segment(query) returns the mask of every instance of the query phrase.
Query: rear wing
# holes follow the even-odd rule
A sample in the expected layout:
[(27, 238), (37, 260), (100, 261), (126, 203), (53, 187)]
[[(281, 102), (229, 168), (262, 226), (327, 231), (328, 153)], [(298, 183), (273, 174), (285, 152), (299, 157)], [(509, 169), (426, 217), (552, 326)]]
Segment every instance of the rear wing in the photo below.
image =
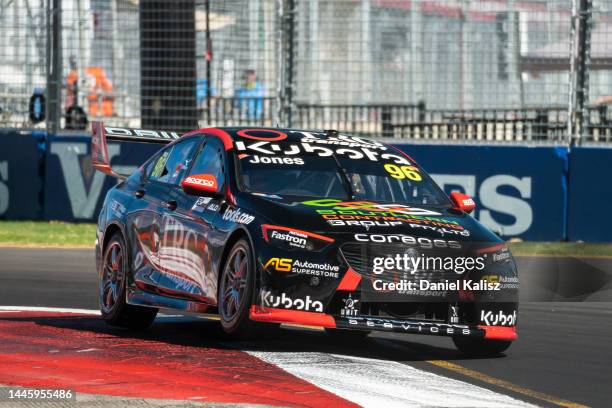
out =
[(123, 179), (127, 176), (116, 173), (111, 167), (110, 162), (107, 145), (107, 140), (117, 141), (167, 144), (181, 137), (180, 133), (173, 131), (164, 131), (137, 129), (111, 127), (107, 127), (101, 122), (92, 122), (92, 164), (95, 169), (110, 176)]

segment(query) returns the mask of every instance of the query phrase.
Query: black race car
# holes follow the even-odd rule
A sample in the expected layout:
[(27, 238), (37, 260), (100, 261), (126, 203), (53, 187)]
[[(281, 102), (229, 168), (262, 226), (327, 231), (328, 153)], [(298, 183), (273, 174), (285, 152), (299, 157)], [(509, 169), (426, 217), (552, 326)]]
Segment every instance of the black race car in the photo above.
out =
[[(108, 324), (140, 328), (151, 325), (159, 307), (199, 313), (218, 313), (223, 330), (237, 336), (249, 336), (261, 328), (282, 323), (324, 327), (332, 335), (362, 336), (375, 331), (451, 336), (459, 349), (471, 353), (497, 353), (507, 349), (516, 336), (518, 278), (515, 263), (504, 242), (469, 215), (475, 204), (467, 195), (456, 192), (448, 197), (410, 157), (393, 146), (332, 131), (307, 131), (271, 128), (207, 128), (180, 135), (174, 132), (104, 127), (103, 123), (93, 123), (92, 154), (95, 168), (122, 179), (107, 195), (98, 220), (96, 254), (100, 282), (99, 299), (103, 318)], [(108, 140), (166, 144), (130, 176), (119, 175), (111, 168), (106, 144)]]

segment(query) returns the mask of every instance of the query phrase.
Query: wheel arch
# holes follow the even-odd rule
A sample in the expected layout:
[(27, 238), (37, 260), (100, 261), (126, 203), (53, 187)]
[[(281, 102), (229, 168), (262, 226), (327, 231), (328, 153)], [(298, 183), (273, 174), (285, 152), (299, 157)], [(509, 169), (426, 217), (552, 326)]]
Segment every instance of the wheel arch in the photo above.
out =
[(121, 234), (127, 247), (127, 238), (123, 226), (116, 222), (111, 222), (106, 226), (104, 231), (102, 244), (101, 247), (101, 252), (103, 255), (107, 245), (113, 235), (117, 232)]
[[(256, 259), (255, 246), (252, 237), (250, 233), (245, 227), (239, 226), (232, 231), (229, 236), (225, 244), (219, 264), (217, 274), (217, 289), (220, 285), (220, 281), (224, 267), (230, 252), (236, 242), (237, 242), (242, 238), (246, 238), (251, 248), (252, 252), (254, 266), (255, 272), (255, 280), (254, 280), (256, 287), (254, 288), (256, 291), (257, 287), (258, 278), (257, 273), (258, 269), (256, 263)], [(218, 298), (217, 301), (218, 304)]]

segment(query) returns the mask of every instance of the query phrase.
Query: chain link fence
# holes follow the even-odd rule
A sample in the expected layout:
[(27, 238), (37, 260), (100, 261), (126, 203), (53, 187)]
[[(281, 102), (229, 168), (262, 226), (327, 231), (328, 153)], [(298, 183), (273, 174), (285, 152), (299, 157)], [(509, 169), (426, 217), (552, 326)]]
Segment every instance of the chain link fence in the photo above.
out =
[(612, 142), (612, 125), (608, 107), (612, 102), (612, 1), (570, 0), (249, 0), (15, 0), (0, 0), (0, 127), (43, 128), (57, 132), (85, 129), (88, 121), (100, 119), (117, 126), (189, 129), (199, 126), (280, 125), (313, 129), (330, 128), (362, 135), (444, 141), (454, 140), (573, 143)]

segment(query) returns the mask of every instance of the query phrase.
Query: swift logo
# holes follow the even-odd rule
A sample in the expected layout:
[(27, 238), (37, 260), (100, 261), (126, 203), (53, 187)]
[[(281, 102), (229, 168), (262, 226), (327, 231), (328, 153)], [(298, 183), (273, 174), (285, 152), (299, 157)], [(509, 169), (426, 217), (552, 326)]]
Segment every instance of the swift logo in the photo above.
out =
[(283, 292), (281, 295), (272, 295), (270, 291), (266, 291), (262, 290), (261, 295), (262, 302), (264, 307), (269, 307), (276, 308), (280, 307), (286, 309), (292, 309), (308, 311), (323, 312), (323, 302), (311, 300), (310, 296), (306, 296), (306, 299), (293, 299)]
[(514, 310), (513, 314), (507, 315), (501, 310), (496, 314), (491, 311), (486, 312), (482, 309), (480, 320), (484, 325), (491, 326), (515, 326), (516, 322), (517, 312)]

